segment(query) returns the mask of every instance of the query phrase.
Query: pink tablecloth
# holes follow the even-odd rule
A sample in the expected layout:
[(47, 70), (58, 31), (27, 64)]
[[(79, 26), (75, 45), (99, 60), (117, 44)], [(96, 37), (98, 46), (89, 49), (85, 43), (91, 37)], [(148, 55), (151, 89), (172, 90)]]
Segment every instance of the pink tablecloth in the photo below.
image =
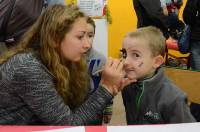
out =
[[(38, 131), (53, 130), (59, 130), (63, 128), (72, 128), (72, 126), (0, 126), (0, 132), (27, 132)], [(85, 127), (85, 132), (106, 132), (106, 126), (85, 126), (84, 129)]]

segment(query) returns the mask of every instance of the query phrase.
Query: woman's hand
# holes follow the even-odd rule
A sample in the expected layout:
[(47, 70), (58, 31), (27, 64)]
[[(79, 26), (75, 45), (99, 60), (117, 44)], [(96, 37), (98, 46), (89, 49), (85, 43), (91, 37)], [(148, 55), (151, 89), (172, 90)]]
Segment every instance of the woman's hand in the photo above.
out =
[(109, 59), (105, 65), (104, 70), (102, 72), (102, 76), (100, 84), (106, 88), (112, 95), (115, 95), (125, 87), (123, 86), (125, 86), (133, 82), (135, 82), (134, 78), (133, 80), (129, 80), (128, 78), (124, 78), (125, 74), (124, 76), (123, 65), (123, 61), (118, 60), (120, 59), (115, 59), (109, 58)]

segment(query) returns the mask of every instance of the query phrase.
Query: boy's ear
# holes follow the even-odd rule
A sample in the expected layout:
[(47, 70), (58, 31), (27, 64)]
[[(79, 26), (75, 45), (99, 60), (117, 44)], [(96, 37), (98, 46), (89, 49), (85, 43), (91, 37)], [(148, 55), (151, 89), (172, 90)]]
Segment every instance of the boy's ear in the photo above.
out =
[(163, 56), (159, 55), (154, 58), (154, 63), (153, 67), (156, 68), (157, 68), (164, 63), (164, 59)]

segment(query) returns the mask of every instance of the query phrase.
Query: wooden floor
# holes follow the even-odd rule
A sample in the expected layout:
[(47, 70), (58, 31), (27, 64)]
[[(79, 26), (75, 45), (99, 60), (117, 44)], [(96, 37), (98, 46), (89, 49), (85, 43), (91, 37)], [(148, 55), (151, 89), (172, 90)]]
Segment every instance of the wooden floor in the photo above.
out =
[(109, 125), (126, 125), (125, 113), (124, 106), (122, 100), (121, 93), (119, 93), (114, 99), (113, 110), (113, 114), (111, 119), (111, 123), (110, 121)]

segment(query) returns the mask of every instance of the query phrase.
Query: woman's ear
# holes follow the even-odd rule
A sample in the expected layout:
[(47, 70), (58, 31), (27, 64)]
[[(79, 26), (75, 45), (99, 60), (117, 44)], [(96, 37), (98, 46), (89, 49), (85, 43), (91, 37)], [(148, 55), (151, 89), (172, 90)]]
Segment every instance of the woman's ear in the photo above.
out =
[(54, 39), (51, 41), (54, 41), (54, 45), (52, 46), (55, 48), (59, 48), (62, 42), (61, 38), (57, 35), (55, 35)]
[(57, 39), (56, 40), (55, 38), (53, 47), (55, 48), (59, 48), (60, 45), (62, 41), (61, 41)]
[(55, 48), (59, 48), (59, 45), (61, 45), (57, 42), (55, 42), (53, 46)]
[(159, 55), (154, 58), (154, 63), (153, 67), (156, 68), (160, 67), (160, 64), (161, 66), (164, 62), (164, 60), (163, 56)]

